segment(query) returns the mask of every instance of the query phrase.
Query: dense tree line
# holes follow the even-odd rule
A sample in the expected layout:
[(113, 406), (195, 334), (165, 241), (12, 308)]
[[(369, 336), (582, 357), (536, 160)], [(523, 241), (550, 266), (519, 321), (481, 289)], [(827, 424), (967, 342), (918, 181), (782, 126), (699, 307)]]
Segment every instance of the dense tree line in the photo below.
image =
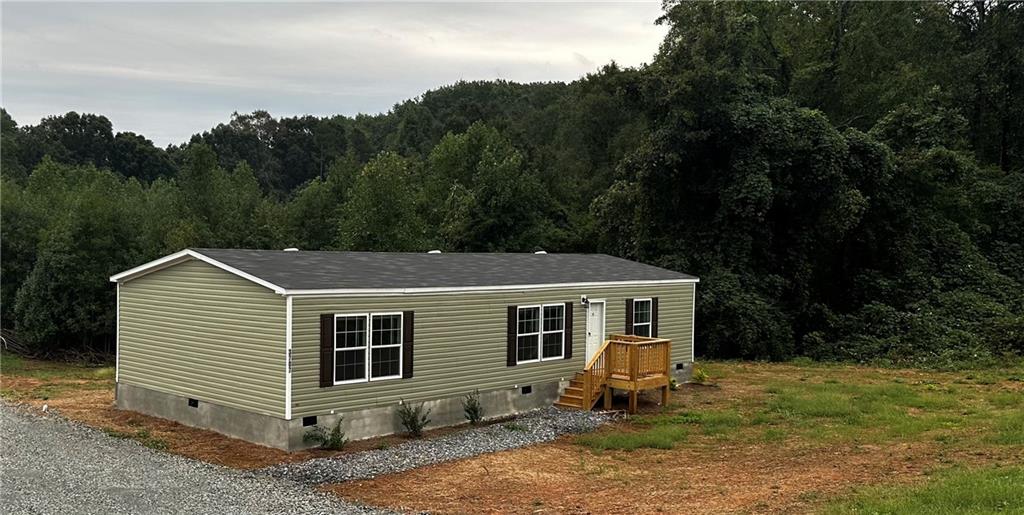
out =
[(4, 325), (41, 350), (103, 348), (112, 340), (114, 299), (108, 275), (189, 246), (311, 249), (605, 252), (700, 275), (697, 350), (709, 356), (781, 359), (803, 354), (814, 358), (948, 365), (1024, 353), (1024, 49), (1024, 6), (1010, 2), (930, 3), (697, 3), (668, 1), (662, 20), (670, 32), (649, 65), (625, 69), (613, 63), (573, 83), (463, 82), (428, 92), (381, 115), (275, 118), (266, 112), (242, 113), (180, 145), (161, 149), (135, 133), (115, 133), (104, 116), (70, 113), (21, 127), (2, 113), (2, 313)]

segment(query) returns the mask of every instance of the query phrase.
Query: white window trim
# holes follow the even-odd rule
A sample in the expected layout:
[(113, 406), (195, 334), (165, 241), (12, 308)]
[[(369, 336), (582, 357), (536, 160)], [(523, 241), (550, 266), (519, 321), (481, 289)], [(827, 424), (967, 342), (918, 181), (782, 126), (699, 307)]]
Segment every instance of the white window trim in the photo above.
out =
[[(341, 385), (372, 382), (387, 380), (399, 379), (403, 378), (404, 362), (404, 312), (375, 312), (365, 313), (335, 314), (334, 333), (333, 360), (334, 364), (332, 373), (333, 385)], [(376, 348), (399, 348), (399, 367), (398, 374), (390, 376), (371, 378), (372, 366), (372, 317), (377, 316), (387, 316), (394, 315), (399, 316), (399, 344), (395, 345), (380, 346)], [(360, 347), (337, 348), (337, 318), (350, 318), (352, 317), (365, 317), (365, 345)], [(355, 351), (363, 350), (365, 354), (365, 373), (364, 378), (339, 381), (337, 379), (337, 352), (342, 351)]]
[[(404, 335), (404, 316), (403, 312), (381, 312), (379, 313), (370, 313), (367, 328), (367, 345), (368, 349), (367, 370), (367, 375), (368, 381), (378, 381), (396, 379), (401, 379), (403, 375)], [(399, 367), (397, 375), (377, 377), (372, 377), (372, 351), (374, 347), (372, 343), (372, 319), (376, 316), (395, 316), (396, 314), (399, 318), (398, 327), (399, 332), (398, 339), (398, 344), (376, 346), (376, 348), (399, 348)]]
[[(522, 306), (517, 306), (516, 313), (516, 345), (515, 349), (516, 357), (516, 365), (540, 362), (540, 356), (542, 337), (541, 337), (543, 326), (543, 305), (524, 305)], [(537, 336), (538, 344), (538, 357), (530, 360), (519, 360), (518, 356), (519, 342), (519, 338), (523, 336), (533, 336)], [(535, 308), (538, 310), (538, 324), (536, 332), (520, 333), (519, 331), (520, 311), (526, 309), (532, 309)]]
[[(527, 305), (517, 306), (516, 313), (516, 365), (535, 363), (546, 361), (560, 360), (564, 359), (565, 353), (565, 325), (567, 321), (564, 303), (548, 303), (550, 304)], [(544, 308), (549, 307), (559, 307), (563, 307), (563, 329), (555, 331), (545, 331), (543, 326), (544, 320)], [(530, 309), (533, 308), (538, 309), (538, 328), (537, 332), (519, 333), (519, 314), (521, 309)], [(522, 336), (537, 336), (537, 358), (530, 360), (518, 360), (519, 338)], [(561, 351), (558, 356), (543, 357), (543, 343), (545, 334), (554, 334), (561, 333)]]
[[(631, 329), (633, 335), (637, 335), (636, 327), (641, 326), (645, 326), (648, 328), (647, 337), (651, 337), (653, 326), (653, 298), (641, 298), (633, 300), (633, 321)], [(647, 302), (649, 305), (649, 318), (648, 322), (642, 323), (637, 323), (636, 321), (637, 303), (641, 302)]]

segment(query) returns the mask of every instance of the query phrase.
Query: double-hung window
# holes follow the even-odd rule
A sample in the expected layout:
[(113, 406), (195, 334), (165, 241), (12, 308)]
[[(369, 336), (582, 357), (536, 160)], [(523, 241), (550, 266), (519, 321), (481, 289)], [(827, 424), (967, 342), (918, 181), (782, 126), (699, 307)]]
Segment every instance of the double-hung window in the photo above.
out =
[(555, 359), (560, 359), (564, 356), (565, 338), (565, 304), (550, 304), (548, 305), (524, 306), (518, 307), (517, 316), (516, 362), (520, 364)]
[(341, 384), (398, 378), (402, 377), (402, 313), (364, 313), (354, 314), (335, 315), (334, 364), (334, 384)]
[(652, 299), (635, 299), (633, 302), (633, 335), (651, 337), (652, 315)]

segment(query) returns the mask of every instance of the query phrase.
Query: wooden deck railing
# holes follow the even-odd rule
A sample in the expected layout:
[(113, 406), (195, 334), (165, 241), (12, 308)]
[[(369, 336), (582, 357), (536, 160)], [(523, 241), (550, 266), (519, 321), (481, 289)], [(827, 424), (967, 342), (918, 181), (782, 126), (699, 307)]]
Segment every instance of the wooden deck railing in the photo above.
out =
[(584, 370), (583, 393), (583, 407), (588, 410), (592, 408), (606, 387), (607, 379), (609, 374), (607, 349), (610, 343), (609, 341), (605, 341), (596, 353), (586, 365)]
[(630, 412), (635, 411), (636, 401), (636, 392), (642, 389), (664, 387), (666, 398), (670, 371), (671, 340), (628, 335), (613, 334), (600, 348), (587, 364), (583, 372), (583, 409), (591, 409), (601, 395), (605, 393), (605, 408), (610, 408), (611, 397), (609, 388), (622, 388), (631, 391)]

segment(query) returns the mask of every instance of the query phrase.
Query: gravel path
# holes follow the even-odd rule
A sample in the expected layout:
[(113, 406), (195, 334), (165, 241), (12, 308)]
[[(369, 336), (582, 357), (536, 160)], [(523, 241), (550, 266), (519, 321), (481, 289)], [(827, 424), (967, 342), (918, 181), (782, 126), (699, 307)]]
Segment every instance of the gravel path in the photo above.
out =
[(132, 441), (110, 437), (98, 431), (55, 417), (45, 417), (27, 413), (23, 409), (0, 403), (0, 506), (5, 514), (40, 513), (385, 513), (343, 502), (334, 497), (313, 491), (306, 486), (261, 475), (239, 472), (148, 449)]
[(526, 413), (510, 421), (448, 434), (437, 438), (411, 441), (387, 449), (367, 451), (331, 458), (321, 458), (299, 463), (274, 466), (259, 471), (273, 476), (310, 484), (332, 483), (356, 479), (364, 479), (491, 452), (507, 450), (553, 440), (560, 435), (590, 431), (610, 419), (610, 415), (600, 413), (558, 409), (551, 407)]

